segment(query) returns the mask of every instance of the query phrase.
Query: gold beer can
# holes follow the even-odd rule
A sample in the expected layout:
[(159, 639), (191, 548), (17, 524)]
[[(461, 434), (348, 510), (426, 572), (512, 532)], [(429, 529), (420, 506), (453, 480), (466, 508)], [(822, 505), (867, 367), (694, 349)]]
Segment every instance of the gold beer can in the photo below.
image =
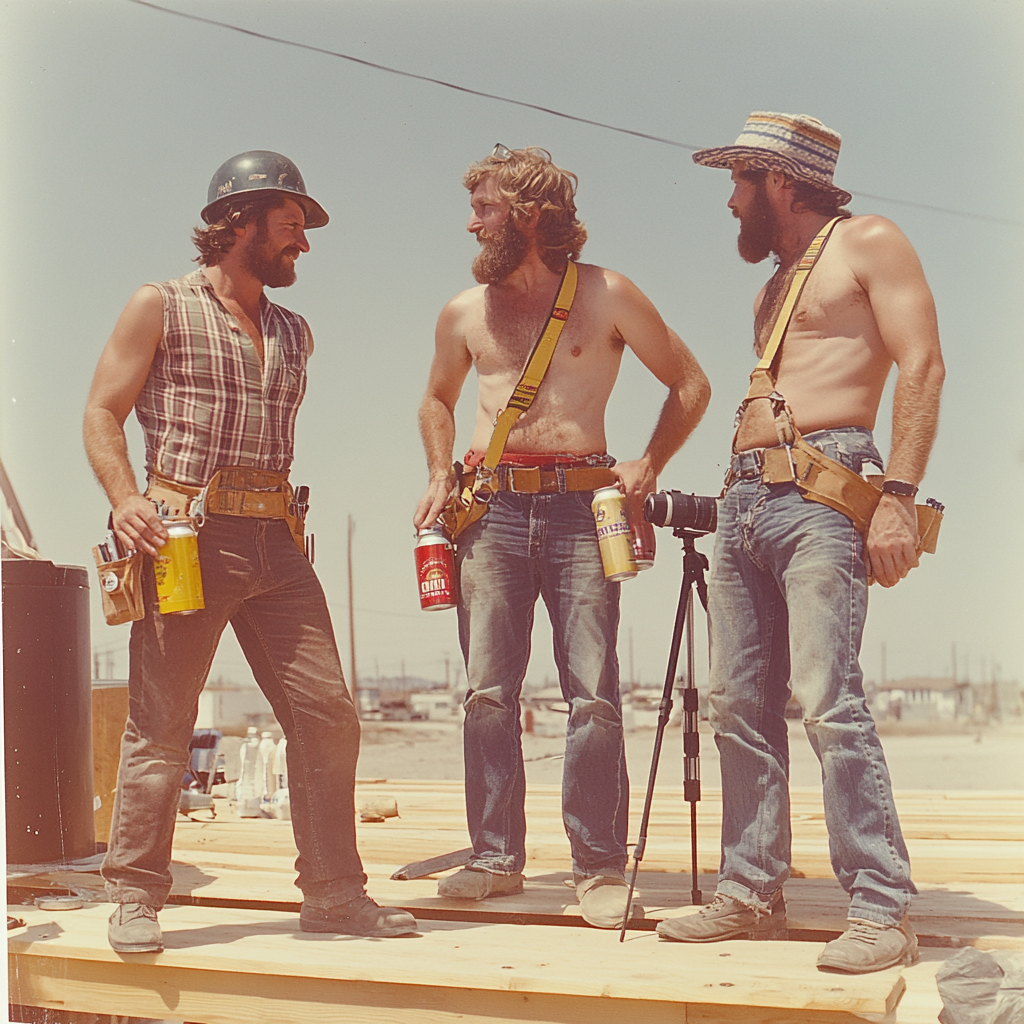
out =
[(198, 537), (189, 520), (172, 520), (164, 523), (170, 537), (154, 559), (154, 567), (160, 614), (190, 614), (205, 608), (199, 560)]
[(634, 553), (634, 536), (627, 517), (625, 496), (615, 487), (604, 487), (595, 492), (592, 504), (604, 573), (608, 581), (621, 581), (635, 577), (638, 571)]

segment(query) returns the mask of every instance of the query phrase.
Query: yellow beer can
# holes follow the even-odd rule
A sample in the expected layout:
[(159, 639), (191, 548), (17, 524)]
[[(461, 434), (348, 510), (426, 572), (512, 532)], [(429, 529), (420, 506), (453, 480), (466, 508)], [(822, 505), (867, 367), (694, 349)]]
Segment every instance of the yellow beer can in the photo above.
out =
[(197, 533), (189, 520), (171, 520), (164, 523), (170, 537), (154, 559), (154, 566), (160, 614), (190, 614), (205, 608), (200, 568)]
[(621, 581), (635, 577), (638, 572), (634, 551), (634, 536), (627, 517), (625, 496), (615, 487), (604, 487), (595, 492), (592, 504), (604, 573), (608, 581)]

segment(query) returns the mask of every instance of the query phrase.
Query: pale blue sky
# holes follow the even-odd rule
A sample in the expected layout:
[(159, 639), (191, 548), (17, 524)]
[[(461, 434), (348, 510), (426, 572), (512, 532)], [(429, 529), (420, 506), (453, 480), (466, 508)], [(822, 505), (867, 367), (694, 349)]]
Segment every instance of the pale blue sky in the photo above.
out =
[[(106, 504), (81, 452), (80, 419), (94, 364), (121, 307), (138, 284), (182, 275), (192, 267), (189, 238), (214, 170), (231, 154), (256, 147), (278, 150), (294, 159), (332, 223), (312, 233), (296, 286), (271, 297), (307, 316), (317, 339), (308, 395), (299, 419), (294, 481), (310, 485), (318, 561), (347, 665), (345, 515), (355, 516), (359, 672), (442, 676), (444, 656), (457, 657), (455, 613), (421, 614), (413, 585), (411, 512), (426, 481), (415, 416), (430, 360), (434, 319), (448, 297), (472, 283), (462, 170), (494, 145), (541, 145), (581, 178), (577, 204), (591, 234), (583, 258), (622, 271), (647, 293), (703, 364), (715, 391), (707, 417), (661, 478), (661, 486), (714, 495), (720, 487), (732, 416), (751, 365), (751, 301), (771, 267), (747, 267), (736, 255), (727, 173), (693, 166), (689, 152), (464, 94), (162, 14), (124, 0), (13, 1), (0, 10), (0, 74), (5, 162), (0, 318), (2, 457), (42, 550), (56, 562), (88, 564), (106, 518)], [(889, 676), (948, 673), (952, 641), (976, 678), (997, 662), (1004, 676), (1024, 678), (1021, 509), (1024, 504), (1024, 430), (1020, 424), (1021, 329), (1022, 5), (1017, 2), (629, 2), (280, 2), (167, 0), (166, 6), (698, 146), (731, 144), (752, 108), (812, 114), (844, 135), (836, 182), (849, 190), (1004, 218), (1014, 227), (855, 197), (852, 209), (892, 216), (917, 246), (936, 297), (948, 374), (940, 434), (923, 490), (948, 506), (938, 552), (893, 591), (873, 590), (863, 660), (867, 677), (878, 677), (885, 642)], [(624, 585), (620, 656), (627, 674), (630, 627), (637, 675), (652, 683), (662, 678), (679, 578), (674, 542), (663, 534), (657, 567)], [(628, 355), (608, 415), (609, 450), (623, 460), (640, 454), (662, 401), (661, 387)], [(530, 677), (553, 676), (549, 635), (540, 612)], [(127, 645), (127, 629), (105, 627), (95, 601), (93, 632), (96, 646)], [(472, 406), (469, 384), (459, 412), (458, 454), (468, 443)], [(241, 655), (229, 644), (214, 670), (244, 678)], [(889, 434), (887, 404), (877, 434), (884, 453)]]

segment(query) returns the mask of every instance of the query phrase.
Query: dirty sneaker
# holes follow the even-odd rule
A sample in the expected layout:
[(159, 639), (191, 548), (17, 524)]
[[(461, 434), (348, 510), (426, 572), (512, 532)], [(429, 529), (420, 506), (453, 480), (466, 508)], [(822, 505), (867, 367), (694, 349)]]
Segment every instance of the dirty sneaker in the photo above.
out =
[(909, 966), (919, 959), (917, 939), (906, 914), (898, 926), (889, 926), (860, 919), (849, 919), (849, 929), (839, 937), (827, 943), (817, 961), (818, 968), (823, 971), (852, 974), (861, 974), (885, 969), (900, 964)]
[(758, 911), (729, 896), (716, 893), (711, 903), (703, 907), (696, 914), (662, 920), (657, 927), (657, 934), (664, 939), (685, 942), (712, 942), (732, 939), (785, 940), (788, 935), (785, 902), (780, 888), (772, 897), (769, 911)]
[(119, 904), (109, 919), (108, 932), (108, 942), (115, 951), (125, 953), (158, 952), (163, 951), (162, 933), (157, 917), (157, 908), (136, 902)]
[(300, 930), (304, 932), (336, 933), (367, 937), (392, 937), (415, 934), (417, 930), (417, 922), (411, 914), (398, 908), (381, 907), (363, 892), (357, 897), (327, 909), (313, 907), (303, 903), (300, 913)]
[(524, 877), (521, 872), (505, 875), (472, 868), (463, 868), (449, 876), (441, 879), (438, 885), (438, 895), (447, 898), (480, 900), (488, 898), (515, 895), (523, 892)]
[[(598, 875), (576, 882), (575, 889), (583, 918), (594, 927), (603, 928), (620, 928), (625, 912), (629, 886), (625, 880), (619, 877)], [(644, 918), (644, 908), (634, 900), (630, 909), (630, 920)]]

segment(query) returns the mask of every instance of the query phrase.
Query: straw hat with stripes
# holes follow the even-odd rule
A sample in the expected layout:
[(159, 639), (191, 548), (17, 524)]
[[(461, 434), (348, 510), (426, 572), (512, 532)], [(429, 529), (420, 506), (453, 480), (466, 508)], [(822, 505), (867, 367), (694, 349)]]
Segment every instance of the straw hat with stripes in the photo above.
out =
[(841, 144), (841, 136), (810, 116), (760, 111), (754, 111), (749, 116), (739, 137), (734, 145), (700, 150), (693, 154), (694, 162), (708, 167), (729, 168), (739, 160), (753, 170), (780, 170), (794, 178), (808, 182), (833, 195), (841, 206), (851, 202), (852, 194), (836, 187), (832, 180)]

